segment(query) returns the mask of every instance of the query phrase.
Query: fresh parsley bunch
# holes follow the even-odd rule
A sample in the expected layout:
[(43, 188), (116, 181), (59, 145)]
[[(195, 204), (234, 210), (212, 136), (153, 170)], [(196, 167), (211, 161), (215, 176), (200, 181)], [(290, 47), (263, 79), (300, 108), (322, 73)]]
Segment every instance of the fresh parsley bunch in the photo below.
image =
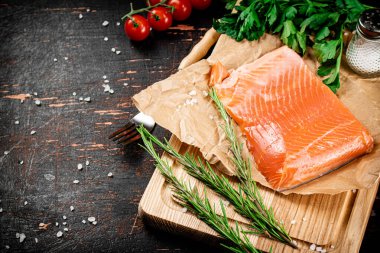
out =
[(234, 11), (213, 22), (213, 25), (216, 30), (233, 38), (238, 41), (245, 39), (250, 40), (257, 40), (266, 32), (273, 34), (279, 34), (282, 42), (297, 52), (303, 55), (307, 46), (312, 46), (315, 55), (320, 63), (317, 74), (323, 78), (323, 82), (335, 93), (340, 86), (339, 73), (343, 49), (343, 31), (346, 29), (353, 31), (360, 15), (363, 11), (372, 7), (361, 4), (358, 0), (242, 0), (238, 5), (236, 0), (224, 0), (226, 3), (226, 8), (229, 12)]

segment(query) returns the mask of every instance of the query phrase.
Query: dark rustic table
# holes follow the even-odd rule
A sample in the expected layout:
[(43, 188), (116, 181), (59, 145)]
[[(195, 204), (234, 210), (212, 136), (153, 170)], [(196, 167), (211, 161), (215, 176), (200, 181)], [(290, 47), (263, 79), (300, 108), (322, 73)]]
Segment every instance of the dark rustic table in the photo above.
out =
[[(137, 111), (131, 101), (131, 96), (155, 82), (165, 78), (174, 73), (181, 60), (199, 40), (211, 25), (212, 17), (219, 16), (223, 8), (215, 3), (207, 12), (194, 12), (191, 19), (176, 25), (166, 32), (153, 34), (146, 42), (132, 43), (125, 37), (122, 27), (115, 24), (129, 9), (129, 1), (49, 1), (45, 0), (29, 1), (2, 1), (0, 3), (0, 208), (0, 252), (35, 251), (63, 252), (67, 251), (180, 252), (218, 252), (204, 244), (173, 235), (154, 230), (143, 224), (137, 214), (138, 203), (154, 170), (153, 160), (136, 145), (123, 148), (108, 140), (107, 136), (121, 126)], [(376, 199), (373, 214), (368, 225), (361, 252), (369, 252), (380, 236), (379, 218), (374, 214), (380, 210), (380, 201)], [(160, 137), (169, 137), (169, 133), (158, 126), (153, 132)], [(104, 75), (115, 94), (103, 92)], [(87, 217), (96, 217), (97, 225), (88, 224)], [(21, 244), (15, 233), (25, 234), (26, 238)], [(45, 230), (39, 229), (39, 223), (51, 224)], [(79, 101), (80, 97), (90, 97), (91, 102)], [(101, 26), (104, 20), (110, 21), (107, 27)], [(76, 168), (79, 163), (84, 164), (81, 171)], [(63, 232), (63, 237), (57, 238), (58, 230)], [(111, 52), (112, 48), (122, 52), (118, 54)], [(138, 8), (144, 1), (135, 1)], [(35, 105), (37, 100), (41, 100), (41, 106)], [(114, 177), (107, 176), (110, 171)]]

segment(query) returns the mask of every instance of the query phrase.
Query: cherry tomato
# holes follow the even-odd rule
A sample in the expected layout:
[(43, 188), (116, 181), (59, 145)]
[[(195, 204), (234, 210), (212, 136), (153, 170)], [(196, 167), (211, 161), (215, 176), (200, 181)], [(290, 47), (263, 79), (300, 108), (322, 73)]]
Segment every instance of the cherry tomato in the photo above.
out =
[(140, 15), (132, 15), (132, 19), (128, 19), (125, 23), (124, 26), (124, 30), (127, 36), (132, 40), (137, 41), (141, 41), (147, 38), (150, 32), (150, 26), (147, 20), (147, 19)]
[(178, 21), (182, 21), (186, 19), (190, 16), (192, 10), (192, 6), (191, 5), (190, 0), (169, 0), (166, 4), (174, 7), (173, 18), (173, 19)]
[(163, 7), (154, 7), (148, 14), (148, 21), (151, 27), (156, 30), (159, 31), (163, 31), (168, 29), (172, 24), (172, 15), (168, 9)]
[(204, 10), (208, 8), (211, 4), (212, 0), (190, 0), (191, 4), (194, 9), (200, 10)]
[(163, 0), (149, 0), (149, 2), (151, 6), (161, 2)]

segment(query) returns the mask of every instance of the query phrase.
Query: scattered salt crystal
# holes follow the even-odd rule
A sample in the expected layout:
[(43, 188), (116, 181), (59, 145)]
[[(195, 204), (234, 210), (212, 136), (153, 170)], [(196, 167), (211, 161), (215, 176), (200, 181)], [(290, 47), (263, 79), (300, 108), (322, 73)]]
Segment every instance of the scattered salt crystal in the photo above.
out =
[(49, 181), (53, 181), (55, 178), (55, 176), (51, 174), (44, 174), (45, 179)]
[(74, 209), (74, 206), (70, 206), (70, 210), (73, 211), (74, 211), (75, 207)]
[(90, 163), (89, 160), (86, 160), (85, 164), (87, 167)]
[(209, 115), (209, 117), (212, 121), (214, 118), (214, 116), (213, 115)]
[(122, 23), (118, 22), (116, 24), (117, 26), (121, 26), (119, 25)]
[(15, 125), (19, 125), (20, 122), (17, 120), (15, 121)]
[(327, 250), (325, 249), (323, 249), (319, 252), (324, 253), (326, 253)]
[(10, 246), (9, 245), (5, 245), (6, 250), (7, 249), (10, 249)]
[(208, 96), (208, 92), (206, 91), (202, 91), (203, 96), (206, 97)]
[(107, 76), (105, 75), (103, 75), (103, 79), (107, 79)]
[(33, 130), (29, 133), (32, 135), (33, 135), (37, 132), (34, 130)]
[(67, 218), (64, 214), (62, 217), (65, 221)]
[(8, 155), (10, 152), (11, 151), (4, 151), (4, 155)]
[(322, 247), (318, 246), (317, 248), (316, 246), (316, 250), (317, 252), (321, 252), (322, 251)]
[(58, 222), (57, 222), (55, 222), (55, 226), (57, 226), (58, 228), (59, 224)]
[(84, 97), (84, 101), (89, 102), (91, 102), (91, 98), (90, 97), (86, 97), (85, 99)]
[(304, 217), (301, 219), (305, 222), (307, 220), (306, 217)]
[(0, 213), (4, 212), (3, 211), (3, 208), (0, 208)]
[(107, 80), (104, 80), (104, 83), (109, 83), (109, 80), (105, 79)]
[(128, 86), (128, 83), (125, 83), (122, 85), (127, 86)]
[(88, 8), (85, 10), (88, 12), (90, 12), (90, 9)]
[(80, 162), (77, 166), (78, 171), (79, 170), (82, 170), (83, 168), (83, 166)]
[(25, 240), (26, 236), (24, 233), (20, 233), (19, 236), (20, 243), (21, 243)]
[(62, 231), (58, 231), (56, 235), (59, 239), (60, 236), (61, 238), (63, 234)]
[(316, 249), (316, 245), (315, 244), (311, 244), (310, 246), (310, 250), (314, 251)]
[(33, 92), (33, 95), (36, 96), (39, 94), (37, 92)]
[(24, 202), (25, 207), (28, 203), (28, 201), (24, 201)]
[(82, 223), (85, 224), (86, 222), (86, 220), (82, 220)]
[(78, 184), (79, 182), (79, 180), (74, 180), (73, 182), (74, 184)]
[(353, 189), (352, 192), (355, 193), (356, 193), (356, 189)]
[(38, 107), (39, 106), (41, 105), (41, 101), (37, 99), (36, 101), (35, 99), (35, 103)]
[(109, 91), (110, 94), (113, 94), (114, 92), (113, 88), (112, 90), (111, 88)]
[(16, 238), (19, 239), (20, 237), (20, 233), (16, 233)]
[(291, 222), (292, 225), (296, 224), (296, 222), (297, 221), (293, 220)]
[(77, 95), (76, 92), (73, 92), (72, 95), (75, 96)]
[(106, 84), (104, 86), (103, 84), (104, 90), (104, 92), (109, 92), (110, 90), (110, 86)]
[(83, 17), (83, 15), (81, 14), (79, 14), (79, 19), (82, 19)]
[(83, 97), (79, 97), (79, 101), (83, 101)]
[(121, 52), (122, 51), (116, 51), (116, 53), (118, 56)]
[(108, 41), (108, 37), (104, 37), (104, 41)]
[(53, 61), (56, 62), (58, 61), (57, 58), (54, 58)]
[(21, 98), (20, 103), (23, 104), (24, 102), (23, 98), (22, 100)]
[(67, 225), (67, 222), (63, 222), (62, 225), (65, 226)]
[(195, 96), (197, 94), (196, 90), (193, 90), (189, 92), (190, 97), (191, 96)]
[(91, 222), (92, 222), (96, 221), (96, 218), (94, 217), (88, 217), (88, 221)]
[(102, 26), (106, 27), (107, 25), (108, 27), (109, 23), (108, 21), (104, 21), (102, 24)]
[(336, 247), (333, 245), (331, 245), (330, 248), (334, 249)]
[(181, 212), (186, 213), (187, 212), (187, 208), (185, 207), (184, 206), (181, 210)]
[(113, 173), (111, 172), (110, 172), (106, 175), (109, 177), (113, 177)]
[(115, 48), (111, 48), (112, 53), (113, 52), (116, 52), (116, 49)]
[(67, 228), (62, 229), (67, 232), (69, 229)]
[(35, 239), (35, 243), (38, 243), (38, 241), (39, 243), (38, 238), (33, 238)]
[(63, 59), (67, 61), (68, 59), (68, 57), (63, 57), (65, 58)]
[(97, 225), (97, 221), (93, 221), (92, 223), (93, 225)]

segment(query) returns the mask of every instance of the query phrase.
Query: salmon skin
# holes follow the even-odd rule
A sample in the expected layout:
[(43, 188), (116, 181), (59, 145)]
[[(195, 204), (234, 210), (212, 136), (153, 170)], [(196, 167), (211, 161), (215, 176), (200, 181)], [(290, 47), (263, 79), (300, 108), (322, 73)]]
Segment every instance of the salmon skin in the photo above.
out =
[(280, 191), (293, 188), (317, 178), (338, 168), (358, 157), (373, 150), (374, 141), (368, 131), (343, 104), (336, 96), (307, 66), (299, 55), (289, 48), (285, 46), (267, 54), (250, 64), (244, 65), (233, 71), (228, 77), (221, 81), (221, 76), (226, 76), (226, 70), (219, 66), (213, 69), (211, 76), (220, 82), (213, 83), (218, 96), (229, 114), (239, 126), (247, 140), (247, 146), (255, 161), (259, 170), (274, 189)]

